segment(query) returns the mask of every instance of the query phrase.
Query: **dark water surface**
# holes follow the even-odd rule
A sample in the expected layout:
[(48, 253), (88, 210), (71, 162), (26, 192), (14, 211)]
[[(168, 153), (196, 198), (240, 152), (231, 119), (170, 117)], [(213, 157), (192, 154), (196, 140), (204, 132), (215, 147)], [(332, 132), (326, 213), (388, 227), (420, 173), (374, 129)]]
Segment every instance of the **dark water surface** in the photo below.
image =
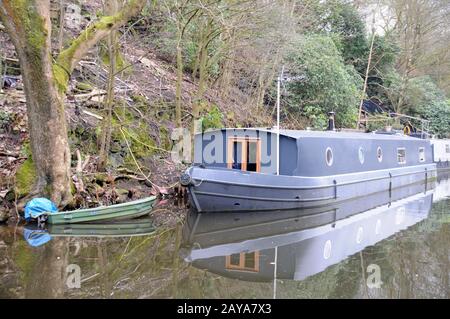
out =
[(426, 185), (417, 185), (387, 193), (382, 193), (334, 206), (300, 211), (269, 212), (230, 214), (189, 214), (187, 220), (173, 228), (162, 227), (154, 229), (151, 217), (112, 225), (78, 225), (50, 227), (45, 231), (37, 231), (30, 227), (0, 227), (0, 298), (65, 298), (69, 297), (86, 298), (377, 298), (450, 298), (450, 179), (442, 175), (437, 182)]

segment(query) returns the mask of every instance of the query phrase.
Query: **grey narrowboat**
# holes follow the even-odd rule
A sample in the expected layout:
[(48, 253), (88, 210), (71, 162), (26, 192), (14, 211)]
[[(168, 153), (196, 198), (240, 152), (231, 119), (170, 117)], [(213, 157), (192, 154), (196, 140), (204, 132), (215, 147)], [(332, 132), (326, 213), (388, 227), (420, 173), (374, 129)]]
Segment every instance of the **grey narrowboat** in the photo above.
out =
[(275, 210), (318, 207), (371, 194), (426, 181), (436, 177), (436, 165), (433, 161), (432, 147), (429, 140), (411, 137), (406, 135), (381, 132), (365, 133), (355, 132), (281, 130), (266, 128), (242, 129), (241, 128), (213, 130), (197, 134), (194, 141), (194, 163), (181, 177), (181, 184), (187, 187), (192, 204), (200, 212), (247, 211)]

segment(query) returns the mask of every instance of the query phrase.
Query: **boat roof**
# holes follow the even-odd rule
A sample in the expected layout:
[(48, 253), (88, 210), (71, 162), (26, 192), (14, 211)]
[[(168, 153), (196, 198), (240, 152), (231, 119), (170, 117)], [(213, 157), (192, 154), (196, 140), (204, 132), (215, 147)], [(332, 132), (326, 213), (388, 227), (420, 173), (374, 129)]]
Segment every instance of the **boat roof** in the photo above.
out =
[[(354, 139), (363, 139), (396, 140), (419, 140), (418, 138), (412, 137), (402, 134), (387, 134), (371, 132), (371, 133), (360, 132), (344, 131), (322, 131), (300, 130), (286, 130), (280, 129), (280, 135), (296, 139), (301, 138), (307, 137), (314, 138), (331, 138)], [(219, 129), (207, 131), (207, 132), (228, 131), (257, 131), (262, 132), (277, 133), (276, 129), (268, 128), (222, 128), (224, 129)]]

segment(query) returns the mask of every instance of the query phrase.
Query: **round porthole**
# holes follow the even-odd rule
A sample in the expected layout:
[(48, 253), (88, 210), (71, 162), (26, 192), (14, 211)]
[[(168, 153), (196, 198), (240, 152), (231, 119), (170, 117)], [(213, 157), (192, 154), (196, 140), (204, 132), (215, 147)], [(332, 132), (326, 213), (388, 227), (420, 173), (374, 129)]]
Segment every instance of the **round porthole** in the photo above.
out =
[(332, 166), (333, 162), (333, 153), (331, 149), (332, 148), (327, 148), (326, 151), (326, 161), (328, 166)]
[(377, 158), (380, 163), (382, 162), (383, 157), (383, 153), (381, 147), (378, 147), (377, 150)]
[(378, 219), (375, 227), (375, 234), (378, 235), (381, 233), (381, 220)]
[(364, 162), (364, 149), (361, 147), (360, 146), (358, 153), (359, 160), (362, 165)]
[(363, 238), (363, 227), (359, 227), (357, 232), (356, 239), (356, 243), (359, 244), (362, 242)]

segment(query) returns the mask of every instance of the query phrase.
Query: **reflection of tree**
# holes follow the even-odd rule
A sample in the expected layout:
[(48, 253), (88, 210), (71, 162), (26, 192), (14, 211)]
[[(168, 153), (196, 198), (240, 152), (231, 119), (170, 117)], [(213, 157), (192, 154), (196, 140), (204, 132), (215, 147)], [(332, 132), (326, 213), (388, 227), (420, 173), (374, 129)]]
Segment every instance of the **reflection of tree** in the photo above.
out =
[(19, 241), (16, 244), (14, 240), (14, 235), (13, 231), (9, 228), (4, 227), (0, 227), (0, 298), (17, 298), (21, 296), (21, 290), (20, 269), (17, 262), (15, 262), (12, 252), (16, 246), (20, 243), (26, 246), (25, 242)]
[(98, 264), (101, 271), (100, 280), (100, 293), (103, 298), (110, 298), (112, 290), (111, 283), (109, 276), (108, 254), (107, 245), (105, 241), (99, 238), (97, 246), (98, 256)]
[(65, 293), (67, 275), (66, 270), (69, 258), (68, 239), (57, 239), (59, 240), (54, 240), (41, 247), (32, 250), (30, 253), (37, 254), (31, 269), (31, 273), (24, 285), (25, 287), (25, 298), (63, 298)]
[[(101, 239), (74, 238), (66, 239), (56, 238), (42, 247), (32, 248), (19, 238), (15, 242), (13, 232), (0, 228), (0, 297), (16, 297), (145, 298), (159, 297), (164, 298), (272, 298), (272, 283), (246, 282), (220, 276), (191, 266), (180, 258), (181, 232), (179, 228), (162, 228), (152, 235), (137, 237)], [(449, 298), (449, 264), (450, 220), (447, 213), (449, 200), (434, 205), (433, 212), (427, 220), (358, 253), (327, 269), (302, 281), (278, 280), (277, 297), (285, 298)], [(82, 281), (81, 289), (68, 289), (65, 285), (67, 275), (65, 271), (68, 264), (78, 264), (81, 268)], [(369, 274), (364, 272), (369, 264), (377, 264), (381, 269), (382, 289), (367, 289), (365, 280)], [(4, 276), (5, 269), (9, 269), (13, 275)], [(11, 286), (17, 288), (10, 291)]]
[[(35, 248), (28, 246), (21, 236), (22, 229), (0, 227), (0, 242), (6, 243), (6, 249), (0, 249), (0, 261), (6, 260), (6, 269), (0, 268), (0, 274), (9, 274), (5, 277), (10, 282), (5, 288), (9, 286), (10, 290), (6, 296), (13, 298), (60, 298), (64, 297), (66, 277), (66, 268), (68, 264), (68, 243), (67, 239), (50, 242), (41, 247)], [(0, 290), (0, 296), (4, 295), (1, 289)], [(1, 283), (0, 287), (4, 287)]]

